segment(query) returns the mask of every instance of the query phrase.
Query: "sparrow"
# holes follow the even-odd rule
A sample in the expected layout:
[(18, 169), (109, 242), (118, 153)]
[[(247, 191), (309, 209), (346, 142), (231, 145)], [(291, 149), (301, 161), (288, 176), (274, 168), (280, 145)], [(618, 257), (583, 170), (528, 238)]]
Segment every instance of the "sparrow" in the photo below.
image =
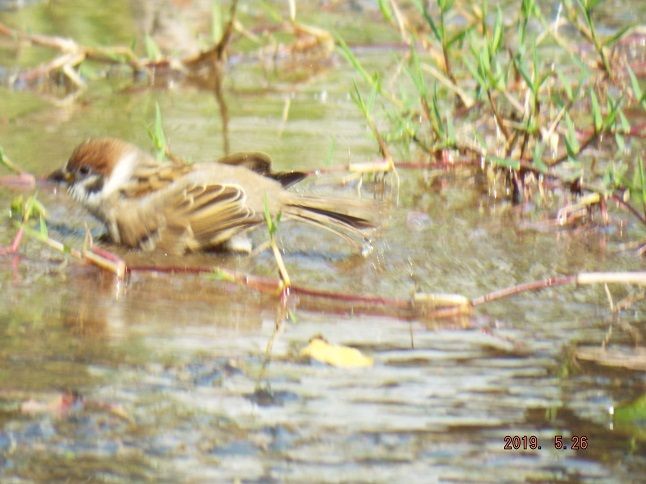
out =
[(270, 157), (261, 153), (238, 153), (213, 162), (189, 164), (180, 162), (162, 163), (132, 144), (116, 138), (91, 138), (77, 146), (64, 166), (49, 175), (50, 180), (65, 183), (69, 194), (104, 224), (111, 240), (116, 244), (148, 251), (156, 249), (175, 254), (214, 249), (251, 251), (245, 240), (247, 232), (265, 224), (265, 209), (274, 220), (278, 215), (328, 230), (364, 249), (368, 241), (367, 232), (376, 225), (369, 219), (375, 208), (367, 201), (301, 195), (285, 189), (307, 176), (299, 172), (272, 173)]

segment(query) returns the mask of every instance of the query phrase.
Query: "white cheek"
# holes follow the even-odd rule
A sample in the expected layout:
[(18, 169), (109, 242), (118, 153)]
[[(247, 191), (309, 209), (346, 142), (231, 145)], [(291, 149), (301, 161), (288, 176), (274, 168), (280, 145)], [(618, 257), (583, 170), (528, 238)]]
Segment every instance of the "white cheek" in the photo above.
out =
[(91, 210), (95, 210), (100, 204), (101, 199), (100, 192), (88, 192), (83, 184), (77, 183), (68, 187), (68, 191), (71, 197), (82, 204), (87, 208)]
[(104, 200), (108, 199), (112, 194), (120, 189), (127, 183), (131, 176), (136, 163), (138, 154), (137, 151), (129, 151), (123, 155), (115, 167), (111, 175), (99, 191), (88, 190), (88, 188), (97, 183), (97, 175), (91, 176), (68, 187), (69, 194), (88, 209), (97, 215), (103, 212), (102, 204)]
[(128, 152), (120, 159), (106, 183), (101, 191), (103, 197), (106, 197), (123, 187), (128, 181), (132, 175), (138, 155), (137, 151), (132, 150)]

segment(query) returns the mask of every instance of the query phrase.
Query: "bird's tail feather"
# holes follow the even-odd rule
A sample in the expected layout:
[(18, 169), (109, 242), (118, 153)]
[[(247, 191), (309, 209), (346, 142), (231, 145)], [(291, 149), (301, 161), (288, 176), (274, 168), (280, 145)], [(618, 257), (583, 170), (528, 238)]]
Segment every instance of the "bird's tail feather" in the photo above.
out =
[(287, 199), (282, 204), (285, 217), (301, 221), (327, 230), (363, 248), (368, 240), (368, 233), (377, 226), (371, 219), (377, 211), (375, 204), (369, 201), (358, 200), (311, 197), (300, 196), (290, 193)]

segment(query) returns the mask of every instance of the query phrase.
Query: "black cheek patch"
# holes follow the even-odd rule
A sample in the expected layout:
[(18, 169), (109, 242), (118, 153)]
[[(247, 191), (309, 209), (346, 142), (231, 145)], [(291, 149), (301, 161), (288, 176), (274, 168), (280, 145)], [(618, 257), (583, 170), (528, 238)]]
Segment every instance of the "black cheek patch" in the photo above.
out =
[(85, 186), (86, 191), (89, 193), (96, 193), (100, 191), (103, 187), (104, 183), (103, 178), (99, 177), (98, 176), (95, 181)]

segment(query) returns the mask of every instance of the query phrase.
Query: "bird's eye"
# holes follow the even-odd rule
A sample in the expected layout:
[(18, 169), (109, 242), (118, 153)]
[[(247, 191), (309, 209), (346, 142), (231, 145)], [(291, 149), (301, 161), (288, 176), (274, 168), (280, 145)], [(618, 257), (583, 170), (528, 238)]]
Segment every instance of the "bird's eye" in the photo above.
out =
[(79, 174), (83, 175), (84, 176), (89, 174), (91, 170), (88, 165), (82, 165), (79, 169)]

